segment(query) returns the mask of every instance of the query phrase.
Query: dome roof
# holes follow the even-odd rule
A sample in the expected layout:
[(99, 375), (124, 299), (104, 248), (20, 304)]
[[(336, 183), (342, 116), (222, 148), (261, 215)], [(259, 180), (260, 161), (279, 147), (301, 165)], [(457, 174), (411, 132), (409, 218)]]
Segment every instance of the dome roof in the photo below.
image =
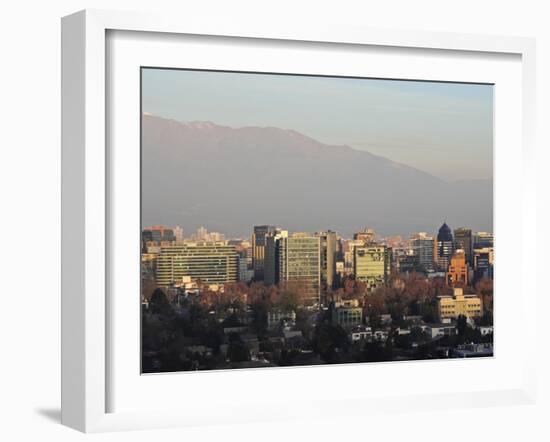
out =
[(437, 236), (437, 240), (440, 241), (453, 241), (453, 238), (451, 230), (445, 221), (442, 226), (440, 228)]

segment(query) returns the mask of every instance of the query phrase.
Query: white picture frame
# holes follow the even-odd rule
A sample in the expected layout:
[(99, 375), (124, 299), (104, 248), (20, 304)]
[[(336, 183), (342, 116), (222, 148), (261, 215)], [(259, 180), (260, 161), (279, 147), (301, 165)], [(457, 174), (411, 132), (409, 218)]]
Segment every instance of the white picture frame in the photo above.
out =
[[(535, 178), (531, 171), (534, 163), (535, 41), (527, 38), (405, 31), (394, 31), (308, 24), (300, 28), (282, 23), (220, 23), (174, 17), (93, 10), (86, 10), (63, 18), (62, 25), (62, 340), (62, 424), (87, 432), (206, 424), (199, 411), (194, 416), (183, 410), (168, 412), (160, 410), (109, 412), (108, 395), (113, 387), (109, 373), (112, 356), (108, 337), (111, 321), (107, 291), (109, 272), (108, 242), (112, 240), (107, 224), (110, 206), (106, 123), (109, 113), (107, 102), (108, 85), (106, 79), (107, 51), (106, 36), (109, 31), (160, 33), (164, 35), (191, 35), (247, 38), (291, 42), (334, 43), (345, 45), (368, 45), (383, 48), (436, 49), (446, 51), (467, 51), (482, 55), (486, 53), (511, 54), (521, 57), (522, 92), (521, 151), (523, 167), (521, 195), (521, 236), (535, 228)], [(501, 389), (469, 391), (403, 398), (397, 391), (390, 391), (376, 402), (376, 408), (386, 410), (407, 409), (413, 400), (416, 408), (467, 407), (474, 403), (484, 405), (532, 403), (535, 399), (535, 374), (536, 364), (534, 339), (528, 339), (522, 356), (523, 374), (519, 387)], [(323, 415), (323, 408), (320, 402), (310, 410), (267, 409), (264, 414), (248, 404), (249, 413), (243, 420), (282, 419), (286, 417)], [(521, 278), (520, 309), (536, 304), (535, 281), (528, 278)], [(342, 413), (363, 414), (373, 412), (374, 405), (356, 398), (343, 398)], [(532, 244), (522, 240), (521, 257), (533, 256)], [(525, 336), (534, 336), (536, 324), (532, 321), (525, 325)], [(208, 376), (224, 376), (223, 372)]]

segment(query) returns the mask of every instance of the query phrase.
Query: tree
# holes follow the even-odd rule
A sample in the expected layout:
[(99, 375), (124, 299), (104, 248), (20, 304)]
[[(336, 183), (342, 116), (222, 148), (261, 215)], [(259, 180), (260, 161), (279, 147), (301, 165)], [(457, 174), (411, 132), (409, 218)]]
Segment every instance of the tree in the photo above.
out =
[(487, 278), (483, 278), (479, 281), (478, 281), (475, 287), (476, 291), (479, 295), (481, 297), (483, 309), (485, 313), (490, 313), (491, 317), (491, 322), (492, 324), (493, 301), (493, 280)]
[(492, 280), (488, 278), (481, 278), (477, 283), (475, 287), (477, 292), (480, 294), (485, 295), (492, 295), (493, 293), (493, 280)]
[(393, 359), (392, 351), (392, 347), (391, 342), (385, 344), (376, 340), (371, 342), (367, 342), (364, 346), (358, 357), (359, 362), (375, 362), (388, 361)]
[(489, 326), (493, 325), (493, 314), (492, 310), (485, 310), (482, 316), (479, 320), (479, 325), (484, 326)]
[(312, 344), (314, 351), (321, 356), (324, 361), (330, 363), (335, 363), (339, 362), (338, 352), (341, 350), (346, 348), (348, 344), (347, 339), (347, 335), (345, 331), (342, 327), (333, 325), (326, 321), (317, 325), (315, 329)]
[(251, 324), (255, 332), (260, 336), (264, 335), (267, 330), (268, 324), (268, 312), (272, 309), (268, 301), (257, 301), (251, 305), (253, 319)]
[(437, 320), (437, 316), (438, 316), (436, 307), (433, 302), (434, 301), (426, 301), (421, 304), (420, 305), (420, 313), (422, 316), (422, 318), (425, 322), (430, 323), (435, 323)]
[(164, 316), (168, 316), (174, 312), (164, 292), (160, 288), (156, 288), (151, 296), (150, 307), (152, 313), (159, 314)]
[(239, 335), (235, 333), (231, 333), (228, 338), (229, 342), (227, 353), (227, 357), (229, 358), (230, 362), (244, 362), (250, 360), (250, 355), (247, 346), (242, 341)]
[(297, 310), (298, 306), (302, 305), (304, 300), (304, 296), (305, 290), (299, 282), (286, 282), (280, 287), (279, 292), (279, 297), (278, 301), (279, 307), (285, 311)]
[(459, 337), (463, 337), (465, 336), (468, 325), (467, 324), (467, 320), (466, 316), (462, 315), (459, 315), (457, 319), (457, 324), (456, 329), (457, 327), (457, 333)]

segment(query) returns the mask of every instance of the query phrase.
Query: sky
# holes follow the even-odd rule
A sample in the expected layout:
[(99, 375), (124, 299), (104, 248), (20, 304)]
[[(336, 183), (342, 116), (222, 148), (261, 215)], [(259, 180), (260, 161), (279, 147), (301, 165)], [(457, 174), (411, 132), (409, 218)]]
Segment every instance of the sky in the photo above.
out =
[(448, 181), (468, 179), (493, 179), (493, 86), (476, 84), (283, 75), (271, 74), (215, 72), (144, 68), (142, 72), (142, 111), (158, 116), (183, 121), (211, 121), (217, 124), (233, 127), (255, 126), (293, 129), (326, 144), (346, 145), (359, 150), (364, 150), (419, 169)]

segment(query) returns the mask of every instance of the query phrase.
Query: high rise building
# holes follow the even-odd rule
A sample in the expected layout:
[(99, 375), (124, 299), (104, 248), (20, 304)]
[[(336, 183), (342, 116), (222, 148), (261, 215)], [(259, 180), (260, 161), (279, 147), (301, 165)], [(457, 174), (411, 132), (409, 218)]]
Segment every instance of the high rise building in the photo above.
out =
[(177, 240), (175, 232), (175, 229), (167, 228), (161, 225), (154, 225), (156, 226), (145, 227), (142, 231), (142, 241), (144, 246), (153, 246), (168, 245), (173, 242)]
[(494, 249), (491, 247), (485, 247), (485, 248), (474, 249), (474, 282), (478, 281), (482, 278), (486, 278), (493, 279), (493, 271)]
[(164, 287), (168, 286), (180, 280), (184, 277), (189, 277), (194, 281), (200, 281), (207, 284), (222, 284), (237, 281), (238, 263), (238, 257), (234, 246), (229, 245), (225, 242), (190, 241), (180, 245), (162, 246), (157, 259), (157, 285)]
[(486, 248), (490, 248), (494, 247), (494, 237), (492, 233), (486, 232), (476, 232), (474, 236), (474, 244), (473, 248), (476, 249)]
[(330, 230), (326, 232), (321, 232), (318, 234), (320, 238), (321, 256), (320, 254), (321, 262), (321, 276), (323, 284), (329, 289), (334, 287), (336, 272), (336, 267), (338, 244), (337, 233)]
[(254, 279), (258, 281), (264, 280), (264, 264), (266, 240), (266, 236), (276, 231), (276, 226), (263, 225), (261, 226), (254, 226), (253, 238), (252, 239), (253, 253), (253, 257)]
[(176, 240), (173, 229), (171, 229), (165, 228), (162, 233), (162, 241), (164, 241), (171, 242)]
[(364, 244), (371, 244), (375, 242), (375, 239), (376, 235), (373, 229), (365, 228), (364, 231), (355, 233), (353, 237), (354, 240), (358, 240), (363, 241)]
[(412, 236), (410, 243), (410, 247), (414, 255), (418, 257), (418, 265), (421, 270), (425, 271), (429, 271), (433, 270), (434, 264), (434, 238), (430, 236), (425, 232), (420, 232)]
[(207, 235), (208, 235), (207, 229), (203, 226), (202, 226), (197, 229), (196, 239), (200, 241), (203, 241), (207, 239)]
[(396, 266), (399, 273), (407, 273), (418, 272), (420, 268), (419, 260), (419, 256), (413, 253), (409, 254), (399, 255)]
[(152, 228), (151, 231), (152, 236), (152, 240), (157, 243), (160, 243), (162, 240), (163, 234), (161, 229), (156, 228)]
[(248, 268), (247, 255), (246, 250), (241, 250), (237, 252), (238, 254), (238, 280), (244, 282), (248, 283), (252, 279), (253, 275), (252, 271)]
[(290, 287), (296, 289), (301, 296), (301, 300), (304, 304), (311, 305), (320, 303), (320, 237), (304, 233), (294, 233), (291, 237), (280, 238), (279, 265), (280, 279), (281, 283), (286, 284)]
[(173, 232), (174, 230), (175, 240), (178, 241), (183, 241), (184, 237), (184, 233), (182, 227), (178, 226), (174, 227)]
[(446, 280), (448, 285), (453, 286), (460, 284), (468, 284), (469, 280), (468, 269), (465, 252), (463, 249), (456, 249), (451, 258), (446, 275)]
[(467, 264), (472, 265), (473, 259), (473, 248), (472, 233), (471, 229), (461, 227), (454, 230), (454, 248), (464, 250), (465, 259)]
[(355, 279), (366, 283), (368, 288), (371, 289), (382, 287), (386, 285), (388, 280), (391, 263), (391, 258), (388, 249), (384, 246), (356, 246), (354, 249), (354, 273)]
[(264, 282), (267, 286), (278, 284), (280, 280), (280, 267), (279, 257), (281, 244), (280, 243), (280, 239), (288, 237), (288, 231), (279, 229), (275, 229), (275, 231), (267, 234), (265, 238), (266, 241), (264, 255)]
[(438, 266), (442, 269), (446, 270), (449, 264), (453, 251), (453, 238), (451, 230), (445, 222), (440, 228), (437, 237), (436, 250), (436, 254), (435, 259)]
[(366, 241), (362, 240), (352, 239), (354, 240), (347, 240), (343, 242), (343, 250), (344, 272), (344, 276), (354, 275), (354, 253), (356, 247), (364, 246)]
[(210, 233), (206, 235), (206, 240), (211, 241), (224, 241), (225, 239), (225, 235), (219, 232), (210, 232)]
[(153, 240), (153, 234), (151, 230), (149, 229), (144, 229), (142, 232), (142, 241), (143, 243), (152, 242)]

